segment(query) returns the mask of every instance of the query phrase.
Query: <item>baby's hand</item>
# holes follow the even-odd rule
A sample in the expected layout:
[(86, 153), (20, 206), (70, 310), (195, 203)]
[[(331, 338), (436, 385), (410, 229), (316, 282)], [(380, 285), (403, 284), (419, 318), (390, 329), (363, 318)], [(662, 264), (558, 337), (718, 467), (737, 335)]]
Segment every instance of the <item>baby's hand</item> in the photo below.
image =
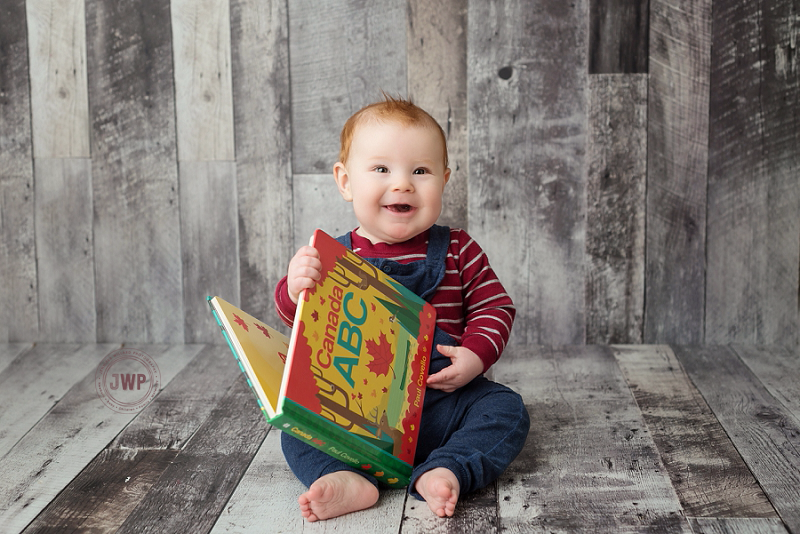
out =
[(483, 372), (484, 365), (480, 357), (471, 350), (461, 346), (456, 346), (436, 345), (441, 354), (451, 359), (453, 364), (428, 377), (427, 385), (433, 389), (438, 389), (448, 393), (453, 391), (465, 385)]
[(292, 301), (297, 304), (299, 300), (299, 295), (302, 290), (313, 287), (316, 281), (320, 279), (321, 273), (322, 265), (318, 251), (314, 248), (310, 246), (302, 246), (292, 259), (289, 264), (287, 276), (287, 287), (289, 295)]

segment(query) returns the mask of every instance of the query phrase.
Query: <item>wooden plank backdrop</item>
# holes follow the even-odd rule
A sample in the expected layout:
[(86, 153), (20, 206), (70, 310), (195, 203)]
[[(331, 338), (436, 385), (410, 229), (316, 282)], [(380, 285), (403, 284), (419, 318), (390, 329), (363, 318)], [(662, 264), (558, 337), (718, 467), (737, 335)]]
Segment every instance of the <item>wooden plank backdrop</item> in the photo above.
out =
[(276, 324), (271, 293), (294, 252), (316, 226), (337, 234), (356, 225), (349, 206), (341, 201), (331, 179), (341, 125), (352, 112), (387, 93), (412, 97), (436, 117), (448, 136), (453, 177), (446, 190), (442, 223), (466, 228), (486, 250), (520, 311), (512, 342), (553, 344), (742, 342), (797, 347), (800, 342), (800, 78), (797, 0), (576, 0), (472, 0), (364, 2), (352, 0), (202, 0), (6, 0), (0, 7), (0, 277), (0, 342), (221, 342), (203, 297), (215, 293)]
[(468, 45), (468, 79), (470, 158), (469, 230), (483, 246), (517, 306), (516, 339), (523, 343), (550, 344), (561, 338), (565, 343), (582, 343), (585, 338), (585, 301), (584, 297), (586, 221), (585, 170), (587, 107), (587, 2), (581, 1), (566, 3), (556, 0), (529, 2), (498, 2), (470, 2)]
[(39, 338), (38, 298), (34, 214), (33, 150), (32, 145), (30, 109), (31, 105), (27, 35), (24, 0), (13, 0), (0, 5), (0, 297), (6, 305), (0, 307), (0, 339), (34, 340)]
[(648, 103), (648, 139), (646, 220), (645, 321), (644, 339), (648, 344), (669, 338), (681, 343), (699, 343), (704, 340), (706, 215), (706, 204), (708, 145), (711, 0), (653, 0), (650, 5), (650, 57)]
[(291, 165), (291, 98), (289, 78), (288, 18), (286, 1), (232, 0), (231, 5), (231, 50), (233, 89), (238, 235), (238, 255), (229, 250), (231, 257), (239, 263), (240, 292), (234, 288), (231, 303), (240, 298), (241, 305), (257, 317), (274, 317), (271, 288), (275, 286), (293, 253), (293, 220), (291, 216), (293, 201)]
[(647, 129), (647, 80), (645, 75), (592, 75), (590, 82), (588, 129), (587, 216), (586, 328), (588, 338), (613, 343), (638, 343), (643, 336), (644, 289), (645, 215)]
[(713, 343), (723, 341), (762, 344), (783, 338), (788, 346), (797, 343), (797, 306), (788, 299), (772, 299), (771, 295), (795, 293), (798, 285), (798, 232), (800, 201), (797, 160), (800, 143), (800, 77), (796, 58), (787, 61), (787, 50), (796, 50), (797, 16), (797, 6), (789, 2), (746, 3), (720, 2), (715, 17), (711, 79), (711, 127), (709, 139), (708, 214), (708, 288), (706, 340)]
[(184, 341), (184, 315), (182, 282), (180, 200), (176, 144), (174, 68), (168, 0), (138, 0), (122, 2), (87, 1), (86, 16), (90, 112), (92, 128), (92, 179), (94, 194), (94, 237), (97, 340)]

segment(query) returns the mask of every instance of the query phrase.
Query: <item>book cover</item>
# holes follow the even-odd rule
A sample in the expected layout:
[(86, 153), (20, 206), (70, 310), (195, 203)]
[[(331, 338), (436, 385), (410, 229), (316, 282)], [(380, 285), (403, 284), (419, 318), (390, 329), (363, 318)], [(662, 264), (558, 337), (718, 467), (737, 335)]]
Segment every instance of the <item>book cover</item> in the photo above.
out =
[(209, 300), (213, 310), (269, 422), (354, 467), (364, 470), (390, 486), (402, 487), (408, 484), (417, 442), (435, 323), (435, 311), (431, 305), (318, 229), (310, 243), (319, 251), (323, 265), (322, 276), (315, 286), (301, 294), (290, 340), (275, 330), (217, 297)]

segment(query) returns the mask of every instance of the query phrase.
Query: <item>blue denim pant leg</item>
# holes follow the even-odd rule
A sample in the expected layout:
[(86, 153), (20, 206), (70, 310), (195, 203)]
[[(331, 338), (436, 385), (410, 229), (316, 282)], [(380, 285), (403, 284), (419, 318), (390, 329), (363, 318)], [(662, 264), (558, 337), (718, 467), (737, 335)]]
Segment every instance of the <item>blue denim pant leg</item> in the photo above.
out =
[[(420, 429), (420, 437), (408, 493), (421, 500), (421, 496), (415, 489), (416, 480), (425, 472), (442, 466), (454, 473), (460, 484), (460, 493), (464, 494), (484, 487), (498, 478), (523, 448), (530, 427), (529, 417), (521, 396), (507, 387), (480, 376), (451, 394), (430, 388), (426, 392)], [(431, 374), (449, 365), (450, 360), (435, 351), (431, 363)]]
[(378, 483), (377, 479), (366, 473), (358, 470), (290, 435), (285, 432), (281, 432), (281, 445), (284, 456), (290, 468), (297, 478), (307, 487), (319, 478), (327, 474), (338, 471), (351, 471), (364, 477), (377, 487)]
[[(529, 428), (529, 417), (519, 394), (480, 375), (467, 385), (451, 393), (433, 389), (426, 389), (418, 447), (408, 492), (422, 501), (421, 495), (413, 489), (420, 474), (437, 467), (445, 467), (457, 476), (462, 494), (484, 487), (498, 478), (523, 447)], [(307, 487), (326, 474), (344, 470), (358, 473), (378, 487), (376, 479), (283, 432), (281, 438), (283, 453), (293, 473)], [(437, 372), (450, 364), (450, 360), (434, 349), (431, 362), (430, 374)], [(434, 347), (438, 344), (455, 345), (455, 340), (437, 328)]]

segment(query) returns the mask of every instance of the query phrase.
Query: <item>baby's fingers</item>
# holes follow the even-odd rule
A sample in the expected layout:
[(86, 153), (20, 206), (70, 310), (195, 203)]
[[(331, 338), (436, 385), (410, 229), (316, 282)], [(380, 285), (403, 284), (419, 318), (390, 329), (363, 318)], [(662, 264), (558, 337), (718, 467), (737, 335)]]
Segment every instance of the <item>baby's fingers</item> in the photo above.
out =
[(449, 377), (447, 372), (448, 368), (444, 369), (434, 374), (429, 375), (427, 379), (427, 383), (428, 385), (440, 383), (449, 379)]
[(447, 392), (454, 391), (457, 387), (457, 385), (453, 384), (453, 380), (456, 378), (450, 367), (448, 367), (439, 372), (429, 376), (427, 380), (427, 386), (433, 389), (438, 389)]

